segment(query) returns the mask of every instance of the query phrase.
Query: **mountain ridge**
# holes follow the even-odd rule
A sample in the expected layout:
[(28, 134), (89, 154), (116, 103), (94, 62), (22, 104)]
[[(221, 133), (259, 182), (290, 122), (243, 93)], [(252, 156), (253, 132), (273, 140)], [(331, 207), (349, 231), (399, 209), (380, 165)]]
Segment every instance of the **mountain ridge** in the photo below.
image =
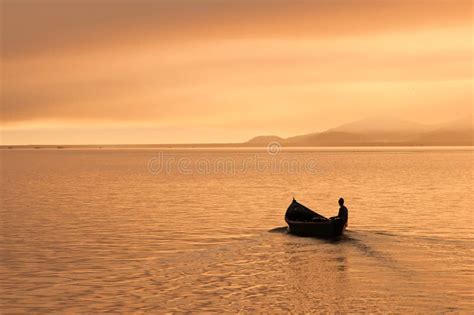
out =
[(322, 132), (311, 133), (284, 138), (275, 135), (263, 136), (258, 136), (251, 139), (246, 143), (250, 145), (266, 145), (272, 142), (277, 142), (282, 145), (291, 146), (360, 146), (385, 145), (474, 145), (474, 129), (472, 116), (465, 117), (441, 124), (431, 125), (422, 124), (390, 117), (372, 117), (340, 125)]

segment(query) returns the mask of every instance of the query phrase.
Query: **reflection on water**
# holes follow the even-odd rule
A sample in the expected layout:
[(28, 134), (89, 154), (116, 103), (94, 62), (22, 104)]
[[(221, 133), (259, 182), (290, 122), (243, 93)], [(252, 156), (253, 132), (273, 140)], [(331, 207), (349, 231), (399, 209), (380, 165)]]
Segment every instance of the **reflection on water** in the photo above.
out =
[[(473, 312), (473, 236), (472, 223), (473, 155), (471, 150), (414, 150), (401, 148), (357, 151), (305, 150), (282, 152), (278, 157), (306, 161), (316, 159), (317, 173), (277, 174), (254, 169), (232, 174), (183, 174), (175, 171), (169, 174), (150, 174), (146, 165), (155, 153), (151, 150), (119, 150), (1, 151), (1, 162), (0, 303), (3, 312), (10, 312), (223, 311), (364, 312)], [(350, 228), (342, 238), (326, 240), (296, 237), (287, 233), (283, 216), (293, 194), (301, 201), (326, 216), (337, 213), (337, 198), (344, 194), (350, 213)], [(241, 162), (254, 152), (247, 150), (169, 150), (173, 158), (187, 157), (191, 161), (231, 158)], [(270, 159), (265, 152), (260, 152), (260, 160)]]

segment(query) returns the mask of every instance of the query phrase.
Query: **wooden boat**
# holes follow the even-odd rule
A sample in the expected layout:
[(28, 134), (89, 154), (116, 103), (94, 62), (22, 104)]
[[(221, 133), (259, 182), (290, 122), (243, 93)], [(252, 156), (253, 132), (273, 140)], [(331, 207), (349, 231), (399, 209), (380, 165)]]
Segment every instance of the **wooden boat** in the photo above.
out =
[(285, 215), (285, 220), (288, 225), (290, 233), (298, 236), (317, 237), (333, 237), (342, 235), (347, 225), (340, 219), (338, 217), (329, 219), (311, 210), (293, 199), (293, 201), (288, 208)]

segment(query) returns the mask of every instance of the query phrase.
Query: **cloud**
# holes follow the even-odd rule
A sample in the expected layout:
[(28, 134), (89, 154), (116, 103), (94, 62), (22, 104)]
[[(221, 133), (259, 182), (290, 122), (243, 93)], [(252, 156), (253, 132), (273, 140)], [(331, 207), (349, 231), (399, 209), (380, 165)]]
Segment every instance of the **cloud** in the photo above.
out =
[(425, 119), (434, 120), (457, 114), (452, 108), (462, 111), (472, 111), (472, 21), (470, 1), (411, 1), (365, 0), (275, 1), (267, 0), (245, 1), (116, 1), (67, 1), (24, 0), (2, 2), (2, 60), (1, 123), (4, 128), (22, 130), (22, 140), (33, 125), (54, 126), (76, 125), (86, 131), (88, 125), (145, 125), (185, 134), (203, 130), (203, 135), (213, 134), (211, 129), (219, 130), (219, 139), (260, 132), (284, 135), (317, 130), (376, 112), (395, 111), (422, 118), (428, 107), (432, 108)]
[(119, 1), (97, 0), (93, 1), (25, 0), (20, 1), (4, 0), (2, 4), (2, 58), (15, 58), (40, 54), (55, 54), (65, 51), (87, 50), (110, 45), (138, 45), (151, 41), (180, 41), (202, 39), (282, 37), (349, 36), (367, 33), (407, 30), (450, 25), (469, 24), (472, 20), (472, 2), (464, 0), (447, 1), (441, 0), (397, 0), (322, 0), (310, 1), (252, 0), (223, 1), (217, 0)]

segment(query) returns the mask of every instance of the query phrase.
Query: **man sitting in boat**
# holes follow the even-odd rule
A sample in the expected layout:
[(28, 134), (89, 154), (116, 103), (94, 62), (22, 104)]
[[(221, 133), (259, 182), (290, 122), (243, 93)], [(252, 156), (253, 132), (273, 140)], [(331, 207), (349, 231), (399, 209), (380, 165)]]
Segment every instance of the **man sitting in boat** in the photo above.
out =
[(345, 208), (344, 202), (345, 202), (343, 198), (340, 198), (338, 202), (340, 206), (338, 214), (336, 217), (332, 217), (331, 219), (341, 219), (344, 223), (344, 225), (347, 225), (348, 219), (348, 210), (346, 206)]

